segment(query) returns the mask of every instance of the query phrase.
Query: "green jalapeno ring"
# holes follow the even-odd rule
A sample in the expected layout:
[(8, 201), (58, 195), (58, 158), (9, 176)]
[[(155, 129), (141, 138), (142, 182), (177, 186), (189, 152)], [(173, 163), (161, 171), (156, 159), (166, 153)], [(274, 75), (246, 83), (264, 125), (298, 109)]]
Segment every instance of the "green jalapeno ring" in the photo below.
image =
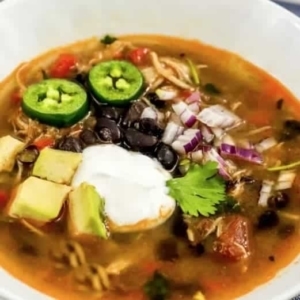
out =
[(110, 60), (98, 64), (91, 69), (88, 76), (88, 83), (94, 95), (100, 102), (107, 103), (118, 106), (126, 105), (130, 101), (138, 99), (142, 94), (144, 90), (144, 79), (142, 74), (139, 69), (128, 61), (118, 60)]

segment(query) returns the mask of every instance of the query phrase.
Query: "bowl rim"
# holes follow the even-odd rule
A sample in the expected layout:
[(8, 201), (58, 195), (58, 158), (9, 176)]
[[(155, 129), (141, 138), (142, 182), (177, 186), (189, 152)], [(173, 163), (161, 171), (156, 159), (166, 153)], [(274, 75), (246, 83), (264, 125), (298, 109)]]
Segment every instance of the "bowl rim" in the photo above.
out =
[[(13, 280), (16, 279), (0, 266), (0, 274), (6, 274), (6, 278), (7, 282), (11, 283), (9, 290), (4, 286), (0, 286), (0, 297), (2, 295), (8, 299), (17, 300), (22, 299), (18, 293), (18, 291), (13, 289), (13, 286), (17, 287), (24, 288), (24, 285), (34, 291), (36, 296), (41, 296), (47, 297), (47, 296), (36, 290), (24, 284), (23, 282)], [(300, 18), (288, 10), (284, 7), (282, 7), (279, 3), (266, 0), (243, 0), (246, 1), (255, 1), (259, 4), (268, 6), (269, 10), (275, 10), (281, 14), (285, 18), (292, 22), (293, 26), (300, 27)], [(276, 296), (276, 300), (290, 299), (296, 295), (300, 293), (300, 282), (299, 284), (281, 293)], [(25, 0), (7, 0), (0, 3), (0, 14), (5, 12), (6, 9), (16, 6), (20, 3), (24, 3)], [(280, 2), (291, 3), (291, 2), (300, 4), (300, 0), (290, 0), (292, 1), (284, 0)], [(283, 270), (281, 270), (276, 276), (280, 277)], [(293, 262), (286, 267), (292, 267)], [(191, 1), (196, 1), (194, 0), (188, 0)], [(246, 296), (245, 294), (241, 297)], [(259, 287), (258, 285), (255, 289)], [(297, 267), (300, 269), (300, 266)], [(21, 282), (22, 286), (20, 284)], [(27, 1), (31, 0), (26, 0)]]

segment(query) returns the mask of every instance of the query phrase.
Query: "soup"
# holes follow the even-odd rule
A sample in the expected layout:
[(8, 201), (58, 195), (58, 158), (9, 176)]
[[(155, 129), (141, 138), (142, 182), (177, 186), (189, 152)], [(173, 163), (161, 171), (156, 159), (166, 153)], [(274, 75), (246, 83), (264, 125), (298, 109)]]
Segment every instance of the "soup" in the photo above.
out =
[(232, 299), (248, 292), (272, 278), (299, 253), (299, 176), (297, 170), (300, 158), (298, 144), (300, 135), (299, 104), (287, 90), (273, 78), (233, 54), (193, 41), (157, 36), (137, 36), (113, 37), (108, 35), (99, 40), (95, 38), (49, 52), (30, 62), (22, 64), (1, 86), (0, 193), (1, 214), (0, 231), (0, 263), (10, 273), (31, 286), (57, 299), (171, 299)]

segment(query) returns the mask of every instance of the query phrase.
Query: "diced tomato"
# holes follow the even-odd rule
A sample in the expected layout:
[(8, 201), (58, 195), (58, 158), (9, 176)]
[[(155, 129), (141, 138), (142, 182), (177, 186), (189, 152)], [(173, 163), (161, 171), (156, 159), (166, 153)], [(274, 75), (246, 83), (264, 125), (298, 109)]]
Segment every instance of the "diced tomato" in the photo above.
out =
[(40, 150), (41, 150), (46, 147), (50, 147), (54, 145), (55, 142), (53, 138), (49, 137), (42, 137), (32, 143)]
[(133, 63), (136, 65), (142, 65), (146, 63), (147, 63), (148, 58), (149, 50), (148, 48), (138, 48), (129, 52), (128, 56), (132, 63)]
[(77, 62), (77, 58), (72, 54), (61, 54), (58, 58), (54, 63), (50, 69), (50, 76), (54, 78), (67, 78), (70, 74), (72, 68), (74, 67)]
[(183, 90), (180, 92), (180, 96), (185, 99), (189, 97), (190, 97), (193, 92), (189, 90)]
[(251, 255), (253, 242), (252, 241), (253, 238), (249, 219), (243, 216), (239, 215), (232, 215), (223, 217), (219, 223), (218, 228), (219, 235), (213, 244), (213, 251), (217, 254), (232, 261), (239, 261), (247, 258)]
[(12, 93), (11, 97), (11, 101), (13, 105), (20, 105), (21, 101), (22, 101), (22, 97), (19, 91), (14, 91), (16, 92)]
[(9, 192), (5, 190), (0, 190), (0, 208), (4, 208), (6, 205), (10, 197)]

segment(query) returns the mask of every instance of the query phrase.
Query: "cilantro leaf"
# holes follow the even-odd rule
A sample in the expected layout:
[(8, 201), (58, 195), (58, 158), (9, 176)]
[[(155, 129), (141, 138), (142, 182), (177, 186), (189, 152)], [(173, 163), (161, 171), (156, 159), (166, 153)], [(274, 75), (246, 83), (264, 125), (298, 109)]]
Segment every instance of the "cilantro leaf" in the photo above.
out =
[(150, 300), (166, 300), (170, 293), (169, 285), (169, 282), (167, 278), (158, 272), (156, 271), (153, 275), (151, 279), (144, 285), (144, 291)]
[(110, 45), (111, 44), (117, 40), (117, 38), (109, 35), (105, 35), (101, 40), (101, 43), (106, 45)]
[(200, 214), (204, 216), (212, 215), (216, 213), (218, 208), (217, 205), (222, 202), (226, 201), (225, 182), (218, 174), (218, 170), (217, 163), (213, 162), (208, 162), (203, 166), (195, 164), (191, 165), (187, 173), (184, 177), (171, 179), (167, 181), (167, 185), (169, 188), (169, 195), (175, 199), (183, 212), (192, 216), (197, 216)]

